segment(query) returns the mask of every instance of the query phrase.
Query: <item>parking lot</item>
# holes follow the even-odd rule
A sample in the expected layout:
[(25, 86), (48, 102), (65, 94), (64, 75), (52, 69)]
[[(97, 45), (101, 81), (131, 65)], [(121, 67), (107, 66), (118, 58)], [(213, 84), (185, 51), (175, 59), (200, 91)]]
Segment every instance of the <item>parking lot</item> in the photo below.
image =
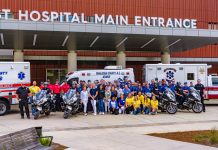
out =
[(207, 108), (206, 113), (196, 114), (186, 111), (179, 112), (175, 115), (170, 115), (166, 113), (161, 113), (155, 116), (141, 115), (117, 115), (119, 116), (111, 115), (100, 115), (94, 116), (90, 114), (87, 116), (80, 115), (74, 116), (68, 119), (63, 119), (63, 112), (52, 113), (49, 117), (41, 116), (38, 120), (30, 119), (21, 120), (17, 110), (11, 112), (7, 115), (1, 116), (0, 129), (0, 135), (2, 135), (30, 127), (39, 126), (43, 126), (43, 135), (50, 135), (54, 136), (54, 142), (62, 144), (73, 149), (130, 149), (135, 148), (142, 149), (146, 147), (150, 149), (157, 149), (156, 143), (164, 150), (178, 148), (178, 145), (182, 149), (185, 147), (189, 149), (213, 149), (209, 147), (164, 139), (145, 135), (151, 133), (156, 133), (180, 131), (203, 130), (208, 130), (214, 127), (218, 128), (218, 106), (211, 106)]

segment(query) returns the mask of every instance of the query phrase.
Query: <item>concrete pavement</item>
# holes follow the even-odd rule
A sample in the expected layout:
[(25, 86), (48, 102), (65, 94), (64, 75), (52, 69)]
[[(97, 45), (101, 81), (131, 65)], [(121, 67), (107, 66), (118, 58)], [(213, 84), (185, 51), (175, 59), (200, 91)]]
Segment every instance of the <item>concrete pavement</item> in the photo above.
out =
[(95, 150), (102, 149), (116, 149), (120, 150), (125, 149), (147, 149), (151, 150), (158, 149), (164, 150), (177, 149), (192, 149), (190, 150), (199, 149), (215, 149), (215, 148), (199, 145), (159, 138), (146, 135), (144, 134), (154, 133), (158, 133), (180, 131), (203, 130), (208, 130), (214, 127), (218, 128), (218, 107), (208, 107), (206, 113), (196, 114), (187, 111), (179, 112), (175, 115), (171, 115), (164, 113), (159, 114), (155, 116), (137, 115), (138, 116), (130, 115), (120, 115), (116, 116), (112, 115), (96, 116), (90, 115), (86, 116), (80, 115), (75, 116), (68, 119), (63, 119), (63, 113), (59, 112), (57, 113), (53, 113), (48, 117), (43, 116), (37, 120), (26, 120), (28, 119), (21, 120), (19, 114), (15, 113), (0, 117), (0, 135), (35, 126), (43, 126), (44, 135), (50, 135), (54, 136), (54, 142), (56, 142), (77, 150), (87, 150), (91, 149)]

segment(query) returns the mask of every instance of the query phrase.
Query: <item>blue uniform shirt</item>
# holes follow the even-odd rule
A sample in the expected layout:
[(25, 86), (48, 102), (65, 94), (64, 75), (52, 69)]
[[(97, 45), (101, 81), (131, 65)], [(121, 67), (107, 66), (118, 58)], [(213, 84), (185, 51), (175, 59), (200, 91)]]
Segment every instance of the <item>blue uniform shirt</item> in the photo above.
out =
[(163, 84), (165, 85), (161, 85), (160, 90), (161, 94), (162, 93), (166, 90), (167, 86), (168, 88), (167, 84)]
[(123, 99), (122, 101), (120, 98), (119, 103), (122, 107), (123, 106), (125, 105), (125, 100)]
[(188, 86), (184, 86), (183, 85), (182, 90), (186, 90), (190, 91), (190, 87)]

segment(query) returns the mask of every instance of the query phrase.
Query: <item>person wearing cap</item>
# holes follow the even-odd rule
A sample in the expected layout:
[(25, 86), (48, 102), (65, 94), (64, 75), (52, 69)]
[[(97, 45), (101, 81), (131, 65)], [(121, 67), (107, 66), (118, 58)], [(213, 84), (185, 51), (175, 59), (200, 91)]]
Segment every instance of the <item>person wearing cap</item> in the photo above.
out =
[(21, 117), (23, 120), (24, 118), (24, 112), (23, 107), (25, 107), (25, 112), (28, 119), (30, 119), (30, 116), (28, 102), (28, 96), (30, 96), (30, 92), (29, 88), (28, 88), (23, 84), (21, 84), (21, 88), (20, 86), (16, 91), (16, 97), (19, 102), (19, 106)]
[(201, 80), (199, 79), (197, 80), (197, 84), (193, 87), (200, 92), (201, 100), (202, 105), (203, 103), (203, 112), (205, 112), (206, 111), (204, 102), (205, 94), (205, 88), (203, 84), (201, 84)]
[(48, 87), (48, 82), (44, 82), (44, 86), (43, 84), (44, 88), (41, 90), (46, 90), (47, 91), (46, 94), (51, 94), (52, 92), (53, 91), (49, 88)]
[(180, 105), (183, 105), (184, 98), (183, 94), (182, 85), (181, 87), (181, 82), (178, 82), (176, 87), (175, 92), (176, 98)]
[(111, 113), (111, 114), (118, 115), (119, 113), (119, 109), (118, 104), (116, 100), (116, 98), (117, 97), (113, 96), (112, 95), (111, 100), (109, 103), (109, 109)]
[(187, 83), (188, 82), (184, 82), (184, 86), (182, 86), (182, 88), (183, 92), (188, 93), (189, 93), (190, 89), (190, 88)]

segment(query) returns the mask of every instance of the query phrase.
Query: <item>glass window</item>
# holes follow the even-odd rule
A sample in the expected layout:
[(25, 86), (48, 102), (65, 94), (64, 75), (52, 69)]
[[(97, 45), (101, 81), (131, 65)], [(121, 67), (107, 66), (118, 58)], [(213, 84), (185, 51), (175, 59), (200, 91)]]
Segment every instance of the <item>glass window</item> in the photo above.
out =
[(212, 78), (212, 86), (218, 86), (218, 78)]
[(46, 69), (46, 79), (49, 79), (52, 84), (54, 84), (56, 80), (57, 78), (61, 84), (63, 81), (64, 79), (65, 81), (65, 77), (67, 73), (67, 70), (65, 69)]
[(194, 73), (187, 73), (187, 80), (194, 80)]

